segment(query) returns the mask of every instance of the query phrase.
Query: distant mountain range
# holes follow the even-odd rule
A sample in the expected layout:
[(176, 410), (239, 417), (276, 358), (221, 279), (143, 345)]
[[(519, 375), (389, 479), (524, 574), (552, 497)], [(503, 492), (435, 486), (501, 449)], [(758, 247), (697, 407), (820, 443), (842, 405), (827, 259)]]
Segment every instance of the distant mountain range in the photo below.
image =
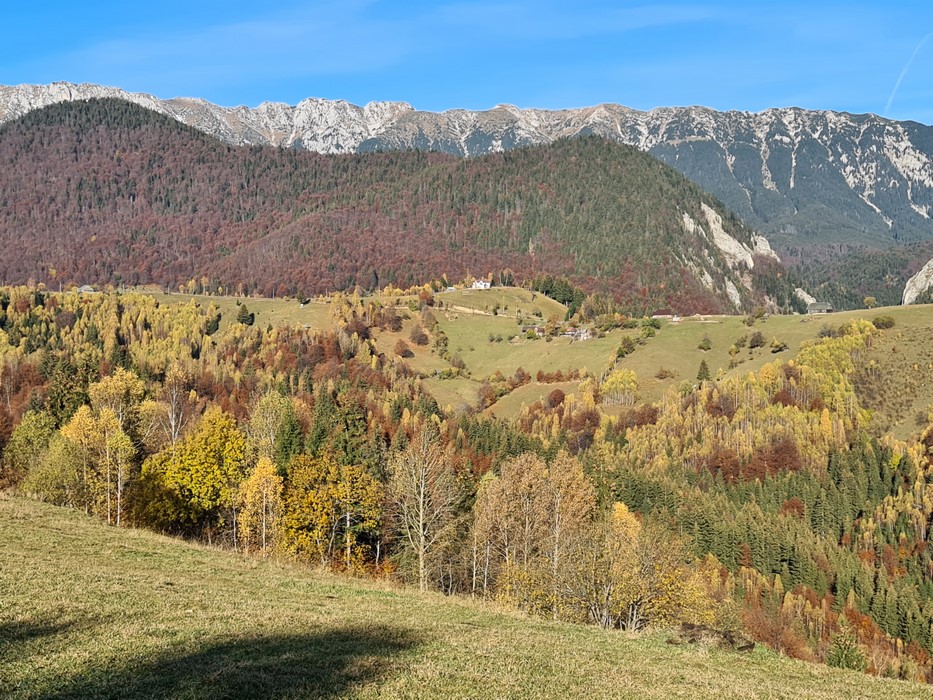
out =
[(295, 106), (266, 102), (255, 108), (224, 108), (199, 99), (178, 98), (168, 100), (97, 85), (56, 83), (45, 86), (0, 87), (0, 123), (55, 102), (112, 96), (136, 102), (232, 144), (285, 146), (322, 153), (349, 153), (394, 150), (429, 150), (462, 156), (472, 156), (549, 143), (563, 137), (596, 134), (642, 149), (671, 165), (726, 204), (752, 226), (766, 235), (780, 251), (796, 252), (812, 245), (845, 243), (875, 247), (933, 239), (933, 127), (913, 122), (898, 122), (875, 116), (785, 108), (756, 113), (720, 112), (700, 107), (664, 108), (643, 112), (613, 104), (554, 111), (501, 106), (485, 111), (453, 110), (441, 113), (424, 112), (402, 102), (373, 102), (361, 108), (343, 101), (307, 99)]
[(792, 292), (766, 239), (676, 170), (635, 148), (591, 136), (466, 159), (421, 151), (326, 155), (292, 149), (233, 146), (128, 101), (106, 98), (49, 105), (0, 126), (0, 251), (0, 281), (161, 283), (173, 287), (191, 280), (202, 286), (273, 294), (312, 294), (347, 288), (421, 284), (445, 274), (454, 282), (468, 275), (527, 280), (539, 274), (566, 275), (584, 289), (610, 294), (634, 311), (734, 312), (772, 301), (787, 309)]

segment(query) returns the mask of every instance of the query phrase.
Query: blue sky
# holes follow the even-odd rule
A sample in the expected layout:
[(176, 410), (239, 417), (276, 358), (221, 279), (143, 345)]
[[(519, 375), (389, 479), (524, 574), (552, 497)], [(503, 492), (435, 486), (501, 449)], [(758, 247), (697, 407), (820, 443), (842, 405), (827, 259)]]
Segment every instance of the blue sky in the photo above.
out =
[(403, 100), (420, 109), (487, 108), (503, 102), (525, 107), (558, 108), (617, 102), (636, 108), (700, 104), (719, 109), (759, 110), (778, 105), (872, 113), (933, 124), (933, 3), (901, 2), (892, 10), (876, 2), (724, 2), (652, 4), (579, 0), (575, 3), (515, 1), (414, 2), (349, 0), (329, 2), (284, 0), (272, 3), (163, 0), (152, 4), (98, 0), (93, 3), (47, 1), (10, 3), (5, 7), (0, 47), (0, 84), (45, 83), (59, 80), (100, 83), (167, 97), (198, 96), (223, 105), (256, 105), (265, 100), (295, 103), (310, 96), (364, 103), (374, 100)]

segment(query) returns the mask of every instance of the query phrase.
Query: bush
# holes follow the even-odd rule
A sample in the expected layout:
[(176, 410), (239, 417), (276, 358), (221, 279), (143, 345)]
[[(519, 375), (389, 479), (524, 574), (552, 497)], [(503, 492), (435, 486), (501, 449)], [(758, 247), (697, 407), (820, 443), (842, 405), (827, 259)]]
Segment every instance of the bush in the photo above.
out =
[(860, 671), (865, 671), (867, 664), (866, 660), (854, 637), (849, 633), (841, 632), (833, 636), (827, 657), (826, 664), (832, 667)]
[(428, 344), (428, 337), (423, 328), (419, 325), (415, 325), (411, 330), (409, 338), (415, 345), (423, 346)]
[(400, 338), (396, 343), (394, 349), (395, 354), (400, 357), (405, 358), (411, 357), (413, 354), (410, 349), (408, 345), (404, 340)]
[(893, 317), (889, 315), (880, 315), (872, 319), (872, 324), (878, 329), (889, 329), (895, 327), (895, 321)]
[(704, 335), (703, 339), (698, 346), (698, 349), (705, 351), (709, 351), (712, 347), (712, 342), (708, 335)]
[(760, 348), (764, 346), (766, 341), (764, 335), (759, 331), (754, 332), (749, 339), (748, 344), (750, 349)]
[(635, 342), (630, 336), (624, 336), (621, 340), (616, 352), (616, 358), (622, 358), (632, 353), (637, 347)]

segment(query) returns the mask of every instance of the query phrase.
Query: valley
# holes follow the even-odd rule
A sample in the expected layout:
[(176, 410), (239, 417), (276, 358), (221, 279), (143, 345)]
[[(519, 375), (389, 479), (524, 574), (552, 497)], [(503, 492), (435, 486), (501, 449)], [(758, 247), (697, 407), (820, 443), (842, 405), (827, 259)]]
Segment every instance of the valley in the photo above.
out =
[[(758, 114), (776, 159), (793, 125), (792, 170), (726, 153), (727, 167), (767, 172), (771, 203), (838, 233), (793, 243), (796, 215), (780, 216), (743, 184), (751, 209), (724, 190), (733, 210), (686, 178), (688, 151), (670, 151), (678, 169), (595, 129), (500, 144), (452, 154), (436, 124), (405, 106), (371, 105), (363, 111), (372, 138), (410, 128), (435, 134), (418, 148), (319, 140), (315, 149), (261, 147), (222, 128), (221, 141), (158, 102), (141, 105), (100, 94), (90, 101), (57, 100), (0, 125), (0, 246), (15, 253), (0, 260), (0, 520), (15, 522), (0, 576), (17, 577), (32, 563), (42, 574), (0, 606), (0, 629), (10, 631), (0, 654), (17, 660), (0, 679), (15, 697), (98, 696), (125, 686), (127, 696), (268, 693), (295, 696), (477, 696), (490, 673), (508, 697), (617, 696), (620, 688), (642, 697), (724, 695), (833, 697), (858, 684), (864, 697), (900, 696), (933, 679), (933, 309), (921, 275), (910, 285), (917, 303), (898, 307), (899, 292), (929, 251), (923, 222), (860, 198), (901, 241), (881, 240), (871, 217), (814, 176), (826, 162), (794, 159), (828, 128), (891, 143), (891, 122), (791, 112)], [(926, 160), (911, 150), (911, 208), (922, 220)], [(665, 124), (698, 159), (704, 143), (671, 112)], [(721, 133), (720, 115), (692, 109), (710, 132)], [(768, 216), (786, 263), (760, 232)], [(801, 192), (828, 204), (821, 219)], [(897, 169), (913, 136), (902, 129)], [(610, 109), (589, 115), (597, 121), (628, 112)], [(728, 114), (735, 135), (745, 117)]]

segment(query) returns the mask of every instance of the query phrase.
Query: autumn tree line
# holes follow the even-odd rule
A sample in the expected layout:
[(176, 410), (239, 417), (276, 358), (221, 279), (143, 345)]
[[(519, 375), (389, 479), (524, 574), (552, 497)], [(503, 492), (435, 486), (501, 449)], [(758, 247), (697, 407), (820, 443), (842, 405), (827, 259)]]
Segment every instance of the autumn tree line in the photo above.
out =
[(46, 501), (83, 510), (116, 526), (142, 526), (260, 556), (285, 557), (356, 575), (397, 578), (423, 589), (493, 598), (536, 615), (631, 630), (688, 621), (739, 631), (790, 655), (906, 678), (929, 679), (933, 646), (933, 565), (930, 553), (932, 429), (912, 444), (866, 437), (867, 413), (861, 408), (849, 377), (880, 330), (863, 321), (804, 347), (794, 361), (777, 361), (749, 375), (675, 389), (654, 405), (641, 402), (636, 375), (620, 367), (602, 378), (586, 377), (576, 393), (553, 394), (509, 422), (440, 408), (401, 357), (381, 354), (373, 338), (382, 328), (398, 326), (393, 313), (356, 298), (338, 297), (333, 306), (333, 328), (323, 331), (218, 322), (217, 307), (192, 303), (164, 305), (142, 294), (52, 294), (38, 287), (0, 289), (0, 439), (3, 485)]

